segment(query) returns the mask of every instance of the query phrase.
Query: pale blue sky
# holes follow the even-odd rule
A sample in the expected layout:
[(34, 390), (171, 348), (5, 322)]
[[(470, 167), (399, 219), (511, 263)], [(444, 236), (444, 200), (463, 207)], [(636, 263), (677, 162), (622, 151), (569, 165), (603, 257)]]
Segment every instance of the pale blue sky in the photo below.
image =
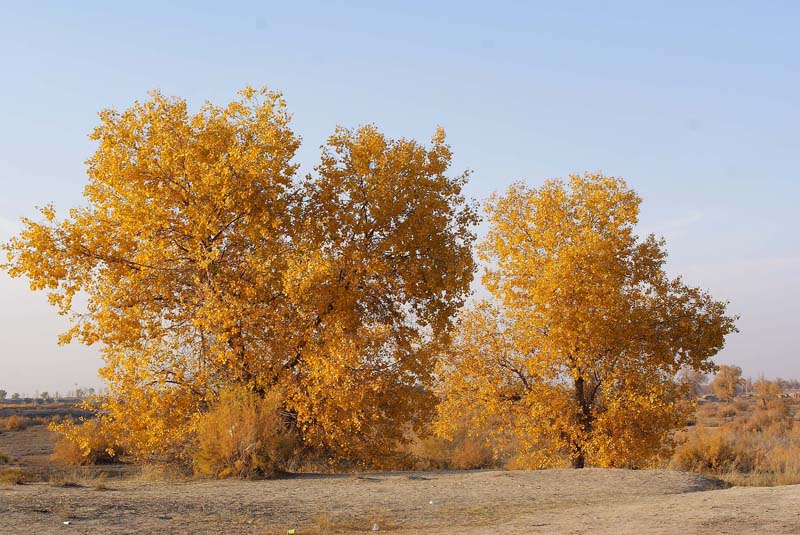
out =
[[(205, 100), (227, 103), (244, 84), (265, 85), (283, 91), (294, 114), (294, 127), (305, 141), (298, 160), (308, 170), (315, 162), (319, 146), (336, 126), (374, 122), (390, 135), (428, 139), (437, 125), (444, 126), (455, 153), (455, 170), (474, 170), (468, 193), (480, 199), (518, 179), (537, 185), (547, 178), (591, 170), (624, 177), (643, 196), (642, 229), (667, 236), (671, 271), (731, 302), (731, 312), (741, 314), (740, 329), (716, 360), (741, 365), (748, 375), (800, 377), (800, 243), (795, 208), (800, 200), (800, 172), (796, 163), (800, 141), (800, 4), (793, 2), (379, 2), (185, 3), (138, 2), (122, 8), (108, 2), (0, 3), (0, 241), (13, 234), (18, 217), (33, 214), (33, 206), (53, 201), (61, 211), (81, 202), (85, 160), (94, 149), (87, 137), (101, 107), (125, 107), (154, 88), (184, 97), (197, 107)], [(64, 324), (40, 295), (29, 293), (24, 282), (0, 274), (0, 387), (10, 391), (67, 390), (77, 383), (96, 386), (97, 352), (78, 346), (57, 349), (55, 341)]]

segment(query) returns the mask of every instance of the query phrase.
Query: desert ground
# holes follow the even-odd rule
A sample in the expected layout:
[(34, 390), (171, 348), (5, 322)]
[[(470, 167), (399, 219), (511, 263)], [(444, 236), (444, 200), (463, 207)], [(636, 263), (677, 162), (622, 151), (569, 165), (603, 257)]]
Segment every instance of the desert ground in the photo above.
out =
[(269, 481), (160, 481), (110, 480), (102, 485), (55, 486), (49, 483), (34, 483), (0, 489), (0, 533), (174, 533), (282, 534), (293, 528), (297, 534), (366, 533), (377, 523), (379, 530), (399, 534), (515, 534), (542, 533), (643, 534), (800, 533), (800, 486), (720, 489), (716, 483), (700, 476), (675, 472), (586, 469), (580, 470), (443, 472), (431, 473), (374, 473), (358, 475), (308, 475)]
[(519, 535), (531, 533), (655, 534), (800, 533), (800, 485), (767, 488), (747, 487), (725, 488), (720, 482), (698, 475), (671, 471), (581, 470), (507, 471), (503, 470), (375, 473), (337, 475), (307, 474), (263, 481), (204, 481), (180, 479), (152, 479), (129, 465), (84, 468), (56, 468), (49, 459), (54, 435), (42, 425), (33, 425), (22, 431), (0, 433), (0, 449), (13, 456), (14, 462), (41, 481), (17, 485), (0, 485), (0, 534), (48, 533), (115, 534), (131, 533), (286, 534), (290, 528), (300, 535), (371, 532), (376, 523), (379, 531), (403, 534), (496, 534)]

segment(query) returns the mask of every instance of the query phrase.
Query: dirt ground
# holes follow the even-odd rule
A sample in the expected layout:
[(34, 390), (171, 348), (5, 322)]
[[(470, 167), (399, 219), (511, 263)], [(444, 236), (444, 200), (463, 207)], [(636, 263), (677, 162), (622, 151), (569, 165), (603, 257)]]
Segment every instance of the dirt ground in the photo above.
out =
[(367, 533), (377, 522), (379, 530), (400, 534), (469, 534), (586, 533), (643, 534), (800, 533), (800, 486), (719, 489), (719, 485), (700, 476), (664, 471), (585, 470), (441, 472), (346, 475), (307, 475), (271, 481), (153, 481), (110, 479), (103, 485), (84, 480), (80, 486), (60, 487), (48, 482), (0, 488), (0, 533), (105, 533), (171, 533), (284, 534), (293, 527), (298, 535), (333, 533)]
[(55, 434), (42, 425), (34, 425), (22, 431), (0, 433), (0, 451), (11, 457), (11, 465), (23, 468), (45, 482), (0, 487), (0, 534), (52, 533), (111, 534), (135, 533), (162, 534), (214, 533), (282, 535), (295, 528), (297, 535), (368, 533), (376, 523), (379, 530), (399, 535), (492, 534), (517, 535), (536, 533), (648, 534), (800, 533), (800, 485), (769, 488), (722, 488), (721, 484), (698, 475), (666, 471), (582, 470), (373, 473), (354, 475), (302, 475), (270, 481), (149, 481), (129, 465), (90, 467), (80, 469), (60, 467), (49, 459)]

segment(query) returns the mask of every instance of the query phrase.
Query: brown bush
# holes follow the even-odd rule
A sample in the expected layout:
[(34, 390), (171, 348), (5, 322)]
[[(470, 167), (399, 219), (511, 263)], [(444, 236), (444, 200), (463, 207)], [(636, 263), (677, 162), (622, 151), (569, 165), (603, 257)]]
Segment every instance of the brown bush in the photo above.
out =
[(25, 429), (29, 426), (29, 422), (26, 418), (16, 415), (6, 417), (3, 421), (3, 427), (8, 431), (20, 431)]
[(170, 463), (147, 463), (139, 466), (136, 475), (136, 479), (149, 482), (156, 481), (183, 481), (189, 479), (192, 474), (188, 471), (186, 466), (182, 464)]
[(447, 469), (451, 466), (453, 453), (456, 445), (451, 441), (443, 438), (430, 436), (425, 438), (415, 438), (410, 449), (410, 454), (414, 460), (412, 468), (416, 470), (440, 470)]
[(467, 438), (456, 446), (452, 456), (452, 464), (453, 468), (466, 470), (484, 468), (492, 466), (493, 462), (492, 450), (482, 441), (472, 438)]
[(219, 400), (210, 411), (202, 416), (197, 428), (197, 450), (193, 457), (193, 467), (195, 474), (203, 476), (252, 478), (272, 476), (284, 469), (297, 444), (296, 436), (287, 426), (281, 414), (282, 398), (278, 393), (272, 392), (262, 398), (242, 388), (230, 388), (221, 392)]
[(61, 436), (55, 443), (51, 459), (69, 465), (82, 466), (117, 462), (122, 453), (121, 449), (102, 428), (98, 420), (85, 420), (81, 424), (70, 426), (69, 433)]
[(35, 481), (34, 476), (30, 473), (18, 468), (11, 468), (9, 469), (0, 470), (0, 484), (7, 485), (18, 485)]
[[(732, 421), (724, 422), (717, 427), (710, 427), (702, 423), (690, 429), (676, 434), (675, 439), (676, 446), (671, 461), (673, 468), (715, 475), (737, 485), (767, 485), (800, 483), (800, 422), (795, 422), (788, 406), (780, 399), (773, 399), (766, 403), (752, 403), (748, 408), (753, 412), (740, 412)], [(704, 411), (707, 415), (713, 411)]]
[(741, 443), (737, 443), (731, 435), (720, 429), (709, 429), (698, 425), (691, 434), (675, 448), (672, 460), (672, 465), (675, 469), (704, 473), (709, 472), (719, 474), (734, 471), (748, 472), (753, 469), (755, 452), (751, 451)]

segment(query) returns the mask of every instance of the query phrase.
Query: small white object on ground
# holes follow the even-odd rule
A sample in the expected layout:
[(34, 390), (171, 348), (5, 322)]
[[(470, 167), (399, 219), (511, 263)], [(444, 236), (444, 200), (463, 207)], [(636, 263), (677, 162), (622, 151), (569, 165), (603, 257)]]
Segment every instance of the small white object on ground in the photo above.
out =
[(379, 527), (377, 523), (374, 523), (372, 529), (372, 531), (379, 531)]
[(70, 521), (63, 521), (63, 525), (70, 525)]

